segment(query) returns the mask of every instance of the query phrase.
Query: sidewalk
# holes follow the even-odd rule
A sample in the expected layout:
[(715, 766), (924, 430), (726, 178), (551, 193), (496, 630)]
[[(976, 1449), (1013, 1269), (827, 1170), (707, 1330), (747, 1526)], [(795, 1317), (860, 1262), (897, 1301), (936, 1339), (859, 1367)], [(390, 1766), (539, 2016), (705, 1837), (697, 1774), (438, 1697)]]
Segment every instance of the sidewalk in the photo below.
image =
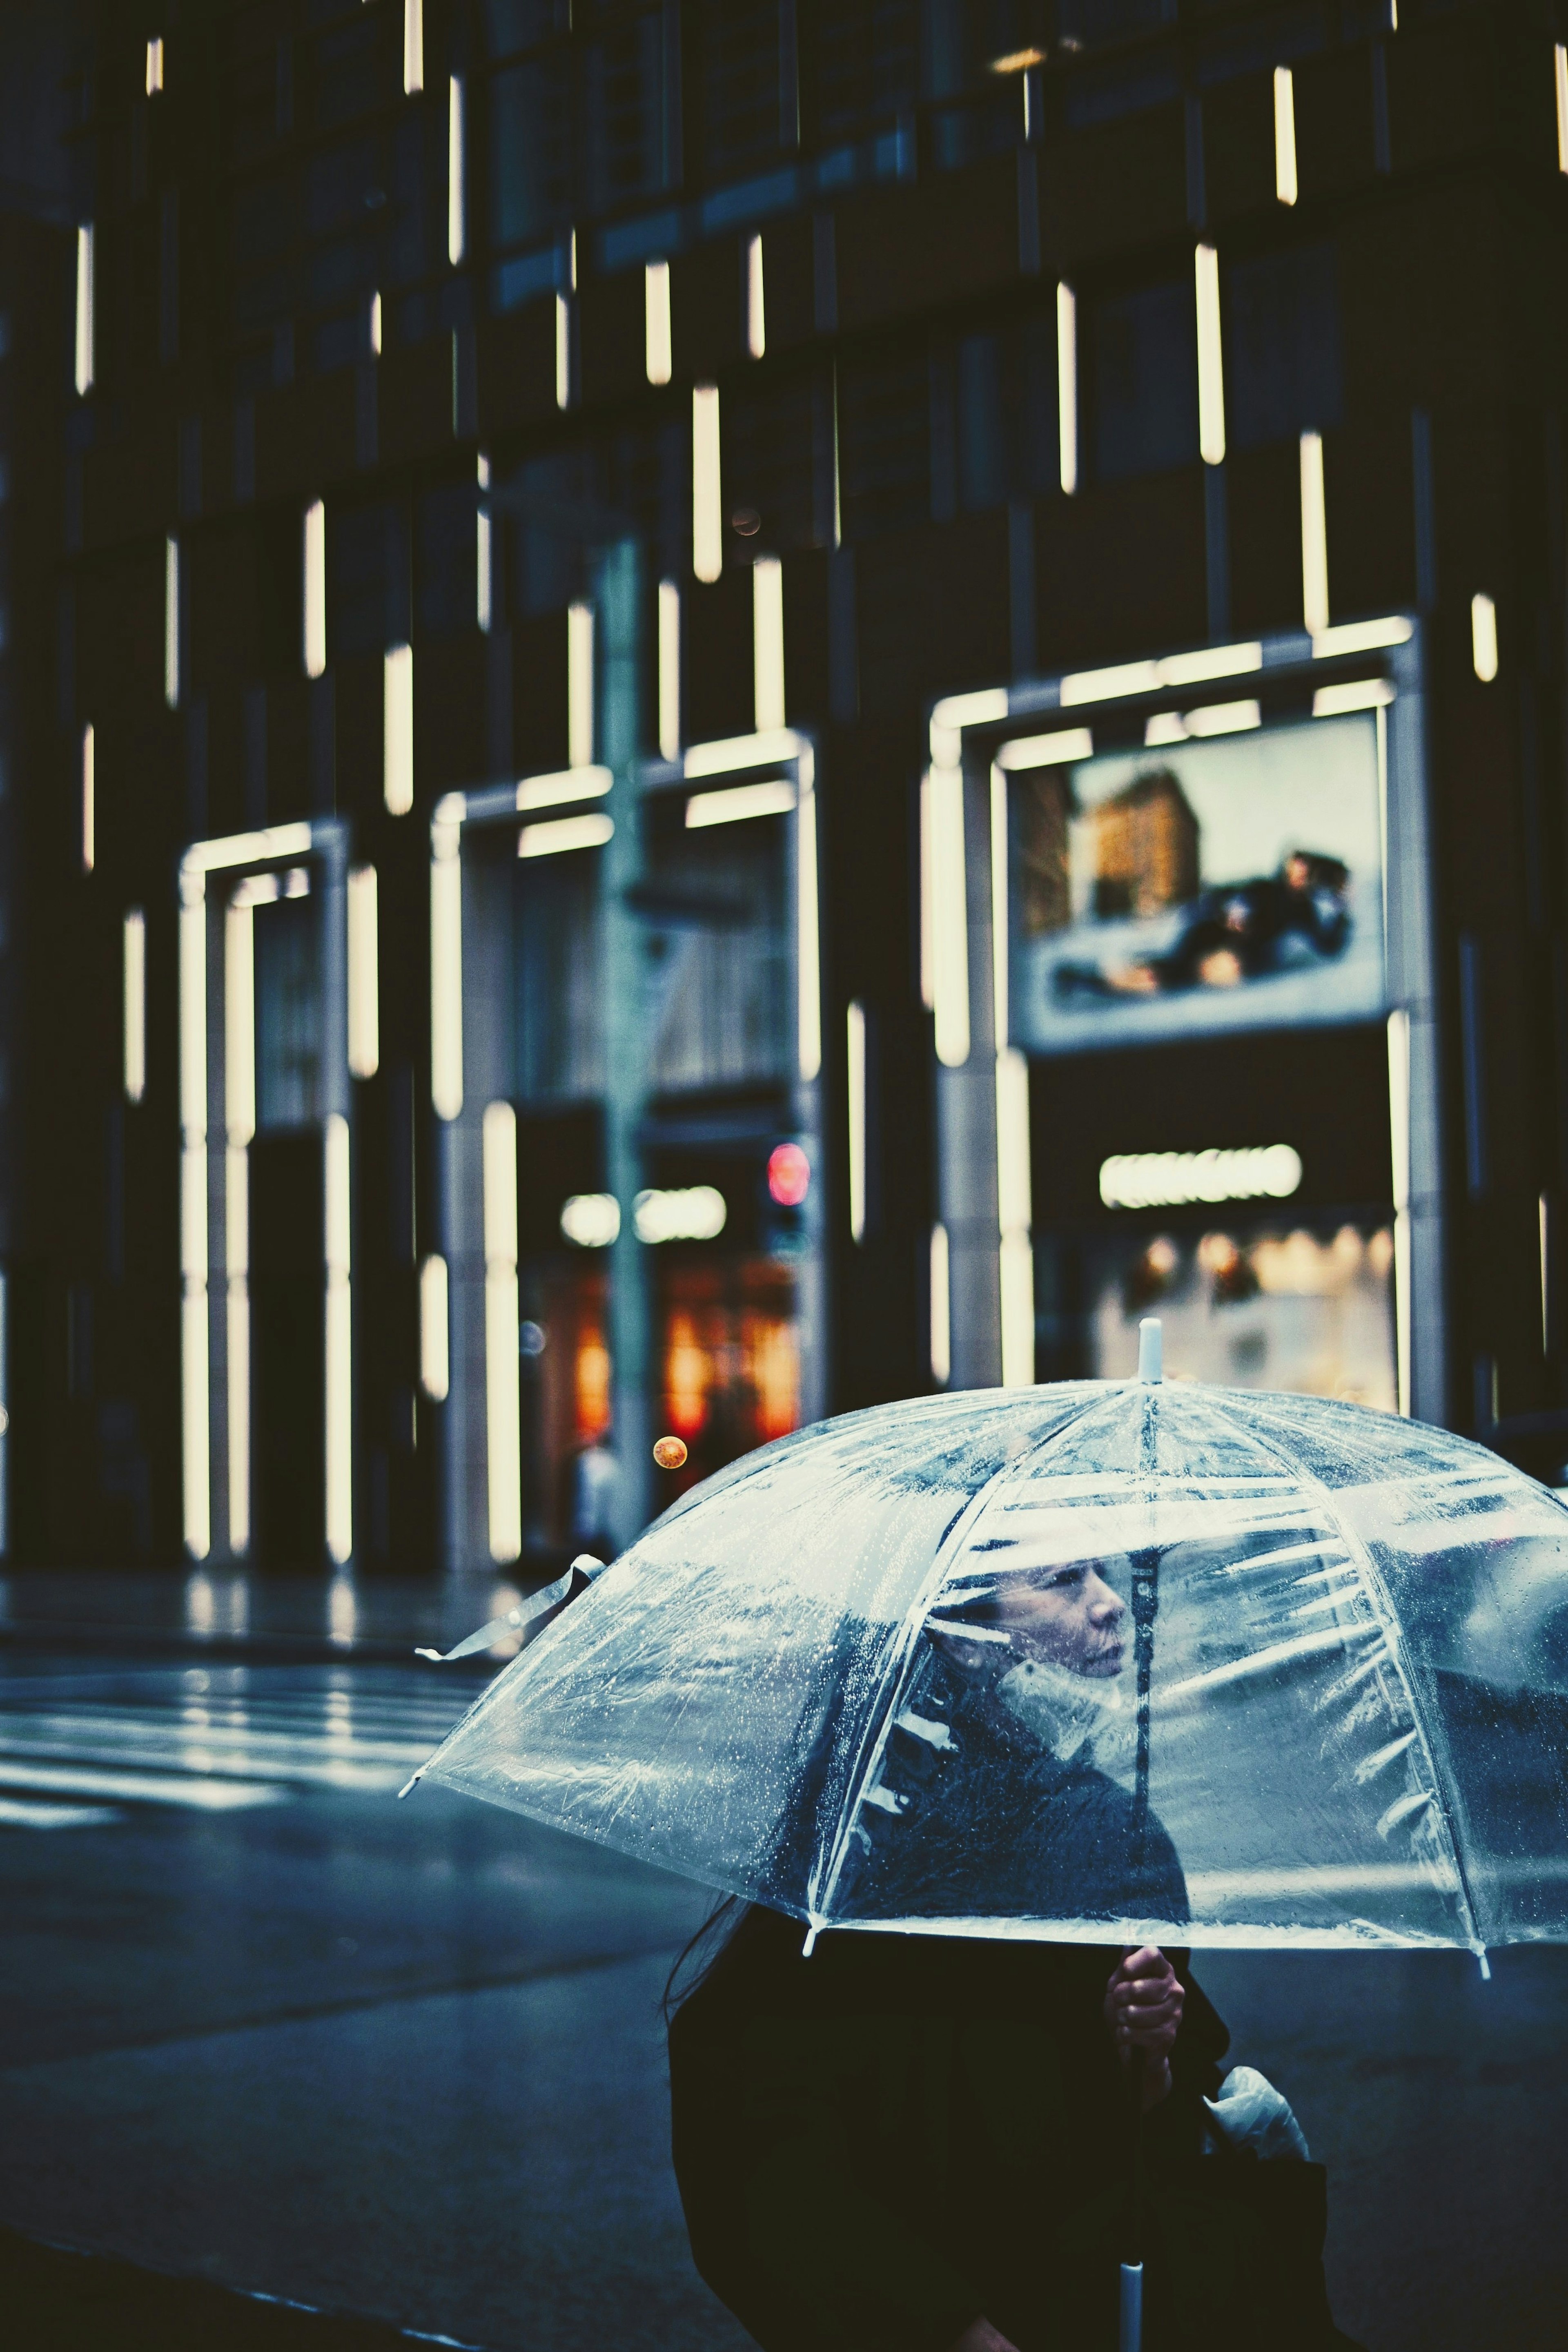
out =
[(0, 2230), (0, 2309), (5, 2312), (7, 2341), (29, 2352), (399, 2352), (419, 2343), (455, 2343), (457, 2339), (414, 2335), (378, 2323), (235, 2293), (204, 2282), (170, 2277), (117, 2259), (47, 2246), (8, 2230)]

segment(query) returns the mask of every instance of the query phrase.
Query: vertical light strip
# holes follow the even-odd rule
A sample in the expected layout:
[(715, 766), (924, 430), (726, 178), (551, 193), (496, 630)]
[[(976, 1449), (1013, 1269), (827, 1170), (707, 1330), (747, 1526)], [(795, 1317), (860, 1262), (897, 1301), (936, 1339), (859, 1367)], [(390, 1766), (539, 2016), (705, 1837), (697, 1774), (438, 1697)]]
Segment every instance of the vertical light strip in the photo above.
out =
[(477, 625), (481, 632), (487, 634), (491, 628), (493, 606), (492, 532), (488, 497), (491, 478), (489, 457), (481, 452), (476, 460), (477, 497), (476, 513), (476, 610)]
[(314, 679), (325, 674), (327, 656), (326, 564), (325, 512), (323, 501), (318, 499), (306, 509), (303, 529), (303, 648), (306, 674)]
[(1294, 206), (1298, 197), (1298, 183), (1292, 72), (1287, 66), (1276, 67), (1273, 79), (1274, 131), (1277, 200), (1284, 205)]
[(1558, 161), (1560, 173), (1568, 174), (1568, 47), (1559, 43), (1554, 46), (1553, 57)]
[(519, 1428), (517, 1120), (511, 1103), (494, 1100), (484, 1110), (482, 1134), (488, 1538), (491, 1559), (499, 1565), (517, 1559), (522, 1549)]
[(781, 561), (776, 556), (758, 557), (753, 564), (754, 721), (758, 731), (780, 730), (786, 726), (784, 617)]
[(1068, 496), (1075, 495), (1078, 486), (1078, 407), (1075, 300), (1073, 289), (1063, 281), (1057, 286), (1057, 321), (1060, 475), (1061, 490)]
[(1303, 625), (1314, 637), (1329, 626), (1329, 595), (1323, 463), (1322, 439), (1317, 431), (1303, 432), (1300, 441), (1300, 477), (1303, 611)]
[(83, 874), (91, 874), (95, 862), (95, 743), (93, 725), (89, 722), (83, 728), (80, 752), (80, 856)]
[(437, 822), (433, 827), (431, 882), (432, 1028), (432, 1104), (438, 1117), (449, 1122), (460, 1115), (463, 1104), (462, 902), (461, 826), (457, 822)]
[(847, 1126), (849, 1222), (852, 1239), (858, 1244), (864, 1241), (866, 1223), (866, 1143), (867, 1123), (866, 1072), (866, 1028), (864, 1008), (860, 1000), (851, 1000), (846, 1010)]
[(658, 739), (661, 754), (667, 761), (677, 759), (681, 746), (681, 604), (679, 585), (674, 580), (661, 581), (658, 594)]
[(448, 1394), (450, 1360), (448, 1275), (445, 1258), (432, 1255), (422, 1263), (419, 1280), (420, 1381), (424, 1393), (434, 1402), (443, 1402)]
[(763, 244), (760, 234), (749, 237), (747, 252), (747, 339), (748, 352), (753, 359), (759, 360), (766, 354), (766, 336)]
[(164, 692), (167, 708), (177, 709), (181, 698), (181, 614), (180, 547), (176, 537), (168, 536), (165, 542), (164, 622)]
[(555, 301), (556, 321), (556, 404), (559, 411), (564, 412), (570, 406), (571, 390), (570, 304), (567, 293), (558, 291)]
[(379, 359), (382, 349), (382, 296), (379, 290), (372, 293), (370, 299), (367, 318), (367, 341), (371, 355)]
[(403, 0), (403, 87), (405, 94), (416, 94), (423, 89), (423, 0)]
[(412, 646), (406, 644), (388, 648), (383, 658), (383, 799), (389, 814), (408, 814), (413, 806), (413, 665)]
[(929, 769), (921, 775), (919, 795), (919, 859), (920, 982), (921, 1000), (925, 1011), (934, 1010), (936, 1000), (936, 971), (933, 814), (933, 782)]
[(930, 1316), (929, 1353), (933, 1381), (939, 1387), (946, 1387), (951, 1375), (951, 1333), (950, 1272), (948, 1237), (946, 1226), (939, 1223), (933, 1225), (930, 1237)]
[(447, 227), (449, 264), (455, 268), (464, 260), (465, 243), (465, 86), (462, 78), (455, 74), (449, 78), (448, 165), (448, 223)]
[(225, 1359), (228, 1479), (228, 1538), (230, 1552), (242, 1557), (250, 1549), (251, 1523), (250, 1305), (248, 1288), (248, 1150), (256, 1125), (254, 925), (252, 904), (242, 885), (225, 912), (224, 989)]
[(809, 748), (803, 748), (799, 758), (796, 842), (797, 935), (797, 1005), (799, 1072), (803, 1083), (814, 1082), (821, 1071), (821, 1045), (818, 857), (813, 763)]
[(693, 570), (697, 580), (710, 583), (720, 578), (723, 560), (723, 535), (719, 397), (716, 386), (707, 383), (693, 387)]
[(1198, 370), (1200, 455), (1206, 464), (1216, 466), (1223, 462), (1226, 451), (1220, 304), (1217, 251), (1206, 243), (1197, 245), (1195, 255), (1195, 285)]
[(670, 383), (673, 372), (673, 350), (669, 262), (661, 258), (648, 262), (645, 268), (645, 374), (650, 384), (661, 386)]
[(164, 45), (162, 37), (154, 37), (147, 39), (145, 59), (145, 92), (149, 98), (162, 91), (164, 85)]
[(1008, 779), (1002, 768), (993, 765), (990, 777), (991, 893), (994, 1034), (998, 1053), (1009, 1043), (1010, 1025), (1009, 993), (1009, 850)]
[(351, 1214), (350, 1131), (346, 1117), (334, 1111), (323, 1122), (325, 1309), (324, 1319), (326, 1544), (329, 1559), (340, 1568), (349, 1561), (353, 1547), (352, 1480), (352, 1391), (350, 1255)]
[(1479, 592), (1471, 600), (1472, 658), (1475, 675), (1479, 682), (1490, 683), (1496, 679), (1499, 665), (1499, 650), (1496, 609), (1492, 596)]
[(1032, 1216), (1028, 1062), (1021, 1051), (1007, 1047), (996, 1056), (996, 1089), (1000, 1306), (1001, 1377), (1003, 1386), (1031, 1386), (1035, 1377), (1033, 1264), (1030, 1227)]
[(204, 1560), (211, 1549), (209, 1362), (207, 1247), (205, 898), (202, 875), (182, 874), (179, 927), (179, 1068), (182, 1140), (181, 1169), (183, 1525), (185, 1548), (192, 1558)]
[(144, 912), (140, 907), (128, 909), (122, 922), (122, 1082), (126, 1099), (134, 1106), (143, 1100), (146, 1080), (146, 939)]
[(591, 765), (594, 756), (594, 611), (590, 604), (573, 603), (568, 610), (568, 763), (574, 768)]
[(932, 918), (932, 970), (936, 1048), (939, 1059), (946, 1066), (959, 1067), (968, 1061), (970, 1047), (966, 866), (964, 831), (964, 782), (961, 767), (934, 766), (930, 776), (929, 877), (927, 884)]
[(1549, 1196), (1543, 1190), (1538, 1197), (1540, 1288), (1542, 1349), (1543, 1356), (1550, 1356), (1549, 1289), (1550, 1255)]
[(91, 223), (78, 226), (75, 321), (75, 387), (78, 395), (84, 395), (91, 389), (95, 376), (94, 228)]
[(370, 1079), (379, 1068), (379, 940), (377, 873), (373, 864), (352, 867), (348, 875), (346, 898), (348, 967), (348, 1058), (350, 1074), (356, 1078)]
[(1400, 1415), (1410, 1416), (1412, 1394), (1411, 1304), (1412, 1241), (1410, 1209), (1410, 1061), (1409, 1014), (1397, 1008), (1388, 1015), (1387, 1027), (1392, 1183), (1394, 1215), (1394, 1299), (1397, 1403)]

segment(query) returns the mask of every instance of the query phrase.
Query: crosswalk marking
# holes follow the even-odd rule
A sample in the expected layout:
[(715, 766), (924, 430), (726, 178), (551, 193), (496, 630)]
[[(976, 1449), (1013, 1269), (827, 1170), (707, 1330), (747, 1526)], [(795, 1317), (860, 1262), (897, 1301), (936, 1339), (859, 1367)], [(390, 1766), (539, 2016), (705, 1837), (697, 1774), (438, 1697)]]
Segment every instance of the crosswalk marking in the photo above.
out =
[(314, 1789), (392, 1794), (437, 1746), (475, 1694), (470, 1687), (434, 1686), (423, 1674), (332, 1667), (239, 1666), (219, 1668), (148, 1669), (0, 1678), (0, 1829), (107, 1826), (130, 1818), (138, 1807), (178, 1807), (220, 1814), (288, 1801)]

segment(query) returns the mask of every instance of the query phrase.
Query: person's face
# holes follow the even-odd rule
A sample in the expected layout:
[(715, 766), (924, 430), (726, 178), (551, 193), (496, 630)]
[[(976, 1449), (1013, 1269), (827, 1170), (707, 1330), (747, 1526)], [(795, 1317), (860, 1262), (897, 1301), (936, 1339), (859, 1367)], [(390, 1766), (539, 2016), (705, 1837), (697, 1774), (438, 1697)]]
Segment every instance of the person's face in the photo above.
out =
[(1124, 1652), (1125, 1604), (1102, 1576), (1098, 1562), (1078, 1562), (1010, 1580), (999, 1598), (999, 1622), (1010, 1637), (1014, 1653), (1087, 1676), (1112, 1679), (1121, 1671)]

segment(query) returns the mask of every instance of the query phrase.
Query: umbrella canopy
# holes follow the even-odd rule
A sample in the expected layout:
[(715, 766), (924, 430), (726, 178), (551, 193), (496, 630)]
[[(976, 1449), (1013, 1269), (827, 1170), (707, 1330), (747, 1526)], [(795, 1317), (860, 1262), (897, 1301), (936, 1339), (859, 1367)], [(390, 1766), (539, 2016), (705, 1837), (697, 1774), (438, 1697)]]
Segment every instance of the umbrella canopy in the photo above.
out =
[(425, 1769), (447, 1784), (822, 1926), (1233, 1946), (1489, 1945), (1568, 1935), (1568, 1515), (1553, 1496), (1485, 1450), (1426, 1425), (1321, 1399), (1139, 1381), (963, 1393), (875, 1409), (821, 1423), (751, 1454), (683, 1497), (490, 1685)]

